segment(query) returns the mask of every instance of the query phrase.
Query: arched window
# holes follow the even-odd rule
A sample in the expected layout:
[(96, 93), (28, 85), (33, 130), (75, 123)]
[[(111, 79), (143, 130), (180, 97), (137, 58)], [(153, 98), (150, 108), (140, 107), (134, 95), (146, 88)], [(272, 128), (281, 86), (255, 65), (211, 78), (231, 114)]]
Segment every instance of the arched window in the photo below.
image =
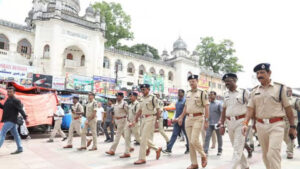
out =
[(43, 58), (49, 58), (50, 56), (50, 46), (48, 44), (44, 46)]
[(144, 65), (140, 65), (139, 68), (139, 75), (144, 75), (146, 73)]
[(81, 58), (80, 66), (85, 66), (85, 55), (82, 55)]
[(130, 62), (127, 67), (127, 72), (130, 73), (134, 74), (135, 70), (134, 66), (132, 62)]
[(67, 59), (69, 60), (73, 60), (73, 55), (70, 53), (67, 54)]
[(156, 72), (154, 68), (152, 67), (150, 68), (150, 72), (152, 75), (156, 75)]
[(162, 68), (159, 72), (159, 75), (162, 77), (166, 76), (164, 74), (164, 70)]
[(3, 34), (0, 34), (0, 49), (7, 50), (9, 50), (9, 41), (7, 37)]
[(174, 73), (170, 72), (168, 74), (168, 80), (173, 81), (173, 74)]
[(27, 55), (31, 56), (31, 51), (32, 51), (31, 47), (31, 43), (26, 39), (23, 39), (18, 42), (17, 51), (18, 53)]
[(105, 56), (103, 62), (103, 68), (109, 69), (110, 65), (110, 63), (109, 59)]
[(122, 62), (119, 60), (118, 59), (115, 63), (115, 70), (117, 68), (118, 71), (122, 71), (123, 69)]

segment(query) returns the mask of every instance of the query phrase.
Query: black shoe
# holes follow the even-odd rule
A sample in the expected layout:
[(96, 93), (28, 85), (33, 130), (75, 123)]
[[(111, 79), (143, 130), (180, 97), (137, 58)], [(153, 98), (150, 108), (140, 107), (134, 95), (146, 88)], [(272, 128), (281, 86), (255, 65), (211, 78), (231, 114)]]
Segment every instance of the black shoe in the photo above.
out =
[(47, 140), (48, 143), (51, 143), (55, 141), (52, 139)]
[(107, 142), (111, 139), (107, 139), (103, 142)]
[(166, 149), (161, 151), (166, 154), (171, 154), (172, 153), (171, 150)]
[(141, 144), (139, 142), (135, 142), (134, 145), (139, 146)]
[(217, 155), (217, 156), (221, 156), (222, 154), (222, 152), (218, 152)]
[(108, 143), (114, 142), (114, 140), (109, 140)]
[(63, 141), (67, 140), (67, 137), (66, 137), (61, 140)]
[(189, 150), (187, 148), (186, 151), (185, 150), (184, 154), (189, 154)]
[(23, 152), (22, 150), (16, 150), (16, 151), (11, 153), (11, 155), (19, 154)]
[(250, 144), (250, 146), (254, 152), (254, 145), (252, 144)]

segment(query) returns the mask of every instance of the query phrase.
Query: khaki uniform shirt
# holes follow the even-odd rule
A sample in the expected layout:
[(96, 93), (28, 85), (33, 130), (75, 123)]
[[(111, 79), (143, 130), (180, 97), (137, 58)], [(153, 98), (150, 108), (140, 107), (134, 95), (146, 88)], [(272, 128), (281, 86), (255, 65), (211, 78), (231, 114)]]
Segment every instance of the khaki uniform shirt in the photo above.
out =
[(87, 103), (86, 108), (86, 116), (87, 118), (91, 118), (91, 117), (95, 110), (96, 112), (97, 110), (97, 101), (93, 100), (93, 101), (90, 102), (90, 101)]
[(150, 94), (146, 96), (143, 96), (141, 99), (140, 106), (141, 111), (142, 109), (142, 115), (149, 115), (156, 114), (157, 107), (158, 109), (159, 107), (158, 101), (157, 97), (151, 94)]
[(194, 90), (190, 90), (187, 92), (186, 99), (186, 104), (185, 102), (186, 109), (186, 113), (190, 114), (199, 113), (205, 113), (205, 105), (207, 105), (209, 104), (208, 100), (208, 96), (206, 92), (200, 89), (196, 89)]
[(282, 117), (286, 116), (284, 109), (285, 108), (289, 106), (290, 106), (289, 100), (287, 96), (287, 92), (286, 86), (283, 87), (281, 95), (281, 103), (279, 100), (280, 90), (281, 84), (271, 82), (269, 86), (264, 87), (260, 85), (254, 88), (252, 92), (251, 93), (251, 97), (248, 104), (248, 107), (253, 108), (255, 112), (256, 117), (262, 119), (268, 119), (276, 117)]
[(78, 118), (82, 116), (80, 115), (74, 113), (84, 113), (82, 112), (84, 112), (83, 107), (78, 101), (75, 105), (73, 104), (71, 108), (73, 113), (72, 114), (72, 118), (75, 119), (73, 118)]
[(246, 114), (247, 110), (248, 99), (249, 97), (249, 93), (247, 90), (243, 89), (236, 89), (235, 91), (231, 91), (229, 90), (225, 92), (224, 97), (224, 102), (223, 107), (226, 108), (226, 116), (228, 117), (237, 116), (241, 115)]
[(114, 107), (114, 116), (117, 117), (122, 117), (126, 116), (126, 115), (128, 111), (128, 106), (127, 101), (126, 103), (123, 99), (120, 103), (118, 102), (115, 103), (113, 107)]
[(294, 97), (288, 97), (290, 105), (292, 106), (293, 114), (296, 119), (297, 117), (297, 110), (299, 110), (300, 106), (299, 107), (300, 102), (299, 98), (298, 100)]
[(135, 120), (135, 117), (140, 108), (140, 105), (138, 101), (136, 101), (134, 102), (129, 105), (129, 108), (128, 119), (131, 123), (132, 122)]

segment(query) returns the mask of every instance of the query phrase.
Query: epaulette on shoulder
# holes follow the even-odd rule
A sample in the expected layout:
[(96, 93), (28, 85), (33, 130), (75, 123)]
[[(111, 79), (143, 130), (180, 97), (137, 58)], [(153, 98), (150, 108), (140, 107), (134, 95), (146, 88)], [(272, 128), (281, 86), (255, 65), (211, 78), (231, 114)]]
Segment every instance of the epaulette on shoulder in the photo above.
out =
[(260, 86), (258, 85), (253, 88), (250, 90), (252, 91)]
[(278, 82), (274, 82), (274, 84), (279, 85), (283, 85), (284, 87), (284, 84)]

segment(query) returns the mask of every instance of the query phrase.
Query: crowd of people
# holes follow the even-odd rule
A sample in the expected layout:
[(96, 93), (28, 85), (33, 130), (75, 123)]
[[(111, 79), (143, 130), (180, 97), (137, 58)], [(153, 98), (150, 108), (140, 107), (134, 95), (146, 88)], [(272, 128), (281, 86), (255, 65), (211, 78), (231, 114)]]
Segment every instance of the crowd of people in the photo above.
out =
[[(72, 114), (72, 120), (69, 130), (68, 137), (63, 133), (60, 127), (64, 113), (59, 104), (54, 115), (55, 125), (48, 142), (52, 142), (58, 132), (67, 143), (63, 148), (68, 149), (73, 148), (73, 136), (74, 132), (81, 136), (81, 144), (78, 151), (86, 150), (93, 143), (92, 147), (89, 151), (97, 151), (97, 137), (102, 133), (106, 136), (105, 142), (112, 143), (111, 147), (104, 153), (110, 156), (114, 156), (121, 138), (125, 138), (125, 149), (120, 158), (130, 158), (134, 149), (131, 144), (133, 135), (136, 145), (140, 145), (138, 160), (133, 163), (137, 165), (144, 164), (151, 150), (155, 151), (157, 161), (160, 157), (161, 152), (171, 154), (174, 144), (180, 135), (184, 136), (186, 141), (186, 149), (185, 154), (189, 154), (191, 163), (188, 169), (195, 169), (199, 168), (197, 153), (201, 155), (201, 167), (205, 168), (208, 164), (210, 141), (213, 140), (213, 149), (217, 145), (217, 156), (221, 156), (223, 149), (223, 135), (227, 132), (233, 148), (233, 157), (230, 169), (235, 169), (239, 168), (246, 169), (250, 168), (248, 160), (254, 150), (254, 139), (256, 137), (262, 150), (263, 161), (267, 169), (281, 169), (281, 145), (284, 140), (287, 145), (287, 159), (293, 159), (294, 139), (298, 137), (298, 144), (300, 145), (299, 130), (297, 136), (296, 124), (300, 130), (298, 120), (297, 111), (300, 112), (300, 100), (292, 96), (292, 89), (284, 85), (271, 80), (270, 64), (264, 63), (256, 65), (254, 70), (260, 83), (250, 91), (246, 89), (242, 89), (237, 86), (238, 76), (233, 73), (226, 73), (222, 79), (228, 89), (224, 95), (224, 100), (216, 100), (217, 93), (213, 91), (207, 92), (198, 88), (198, 75), (189, 75), (188, 80), (191, 89), (186, 92), (180, 88), (178, 92), (178, 99), (176, 103), (174, 116), (172, 120), (173, 130), (170, 139), (165, 133), (164, 126), (168, 126), (168, 113), (164, 109), (164, 103), (158, 93), (150, 94), (150, 84), (144, 84), (140, 86), (143, 96), (139, 98), (136, 92), (129, 93), (130, 102), (124, 101), (124, 93), (118, 92), (116, 100), (110, 98), (105, 109), (96, 101), (94, 92), (89, 94), (85, 112), (77, 97), (73, 97)], [(0, 104), (3, 114), (2, 122), (5, 122), (0, 135), (0, 148), (3, 143), (7, 132), (10, 131), (16, 140), (18, 148), (13, 154), (17, 154), (23, 151), (18, 133), (16, 129), (17, 117), (20, 112), (26, 121), (27, 117), (22, 108), (20, 100), (14, 97), (14, 88), (8, 88), (8, 98), (4, 105)], [(159, 131), (165, 140), (167, 146), (164, 150), (153, 143), (155, 128)], [(84, 114), (86, 118), (83, 129), (81, 129), (81, 119)], [(90, 130), (93, 139), (87, 139), (87, 134)], [(245, 148), (248, 153), (248, 159), (244, 153)], [(198, 141), (202, 134), (202, 144)]]

